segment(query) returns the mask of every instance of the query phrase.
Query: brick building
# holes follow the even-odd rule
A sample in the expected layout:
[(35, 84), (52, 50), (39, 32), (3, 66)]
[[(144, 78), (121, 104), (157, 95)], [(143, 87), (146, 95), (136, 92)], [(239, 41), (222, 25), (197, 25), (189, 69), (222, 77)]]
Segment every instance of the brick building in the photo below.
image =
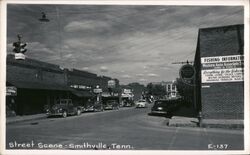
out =
[(12, 96), (6, 95), (6, 107), (10, 107), (19, 115), (32, 114), (39, 113), (43, 112), (44, 104), (51, 104), (58, 98), (64, 98), (69, 96), (70, 90), (66, 83), (67, 79), (64, 72), (59, 66), (39, 61), (27, 58), (24, 60), (16, 60), (13, 55), (8, 55), (7, 58), (7, 91), (8, 87), (12, 87), (16, 88), (16, 95)]
[(70, 98), (76, 103), (81, 105), (85, 103), (87, 99), (91, 98), (96, 99), (96, 94), (93, 93), (93, 89), (98, 85), (105, 91), (108, 91), (108, 80), (112, 79), (109, 77), (97, 76), (96, 74), (84, 71), (73, 69), (64, 69), (57, 65), (52, 64), (36, 60), (27, 58), (24, 60), (16, 60), (13, 55), (7, 55), (7, 78), (6, 85), (7, 89), (6, 96), (6, 106), (8, 110), (13, 110), (18, 115), (42, 113), (45, 105), (52, 105), (57, 99), (64, 98)]
[(243, 73), (244, 65), (243, 59), (244, 33), (244, 29), (243, 25), (233, 25), (229, 26), (218, 27), (208, 28), (204, 28), (199, 30), (197, 46), (194, 65), (196, 71), (195, 84), (196, 82), (195, 101), (196, 107), (201, 111), (204, 118), (227, 119), (243, 119), (244, 109), (244, 84)]

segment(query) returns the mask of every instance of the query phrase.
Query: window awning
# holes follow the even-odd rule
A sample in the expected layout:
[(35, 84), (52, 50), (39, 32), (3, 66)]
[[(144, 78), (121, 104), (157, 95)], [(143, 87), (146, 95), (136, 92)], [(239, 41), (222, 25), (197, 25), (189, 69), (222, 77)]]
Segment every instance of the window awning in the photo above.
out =
[(12, 85), (18, 88), (26, 89), (30, 89), (47, 90), (57, 90), (66, 91), (70, 91), (70, 88), (68, 86), (62, 85), (56, 83), (52, 83), (48, 84), (50, 83), (35, 82), (19, 81), (7, 81), (7, 83)]
[(92, 97), (96, 95), (91, 92), (87, 91), (83, 91), (71, 89), (72, 94), (73, 94), (78, 97)]

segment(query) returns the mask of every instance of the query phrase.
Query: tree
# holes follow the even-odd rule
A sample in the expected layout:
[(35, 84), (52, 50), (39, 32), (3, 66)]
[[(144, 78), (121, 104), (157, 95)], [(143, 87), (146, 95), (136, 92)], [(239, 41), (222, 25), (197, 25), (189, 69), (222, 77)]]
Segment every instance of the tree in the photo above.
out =
[(152, 85), (154, 84), (150, 83), (147, 85), (147, 90), (149, 95), (163, 96), (166, 95), (166, 90), (165, 86), (161, 85), (162, 84), (158, 84)]
[(178, 89), (179, 94), (183, 97), (185, 101), (191, 104), (193, 102), (194, 98), (194, 87), (195, 89), (194, 85), (184, 82), (182, 79), (178, 78), (176, 80), (177, 91)]

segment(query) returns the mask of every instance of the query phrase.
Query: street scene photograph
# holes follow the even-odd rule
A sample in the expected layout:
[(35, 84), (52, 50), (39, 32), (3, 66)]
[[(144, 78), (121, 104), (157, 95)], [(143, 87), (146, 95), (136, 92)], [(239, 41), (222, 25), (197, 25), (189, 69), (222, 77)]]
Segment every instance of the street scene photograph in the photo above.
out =
[(244, 5), (168, 5), (96, 4), (46, 4), (6, 3), (6, 73), (5, 112), (6, 120), (5, 135), (5, 147), (6, 151), (29, 150), (91, 150), (95, 151), (110, 150), (150, 150), (175, 151), (182, 150), (215, 151), (219, 153), (226, 151), (241, 151), (243, 155), (246, 148), (244, 133), (244, 109), (245, 105), (244, 94), (244, 31), (246, 27), (244, 23)]

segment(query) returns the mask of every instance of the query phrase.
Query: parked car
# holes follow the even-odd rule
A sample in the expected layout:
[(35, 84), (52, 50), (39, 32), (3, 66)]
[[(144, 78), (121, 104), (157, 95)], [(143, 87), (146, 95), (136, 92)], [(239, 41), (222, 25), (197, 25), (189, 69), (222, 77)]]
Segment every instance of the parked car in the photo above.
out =
[(104, 109), (106, 110), (110, 110), (119, 109), (119, 103), (115, 100), (109, 100), (105, 103), (104, 104)]
[(121, 105), (119, 106), (124, 107), (131, 107), (135, 104), (134, 103), (133, 99), (131, 99), (127, 97), (128, 98), (124, 97), (123, 96), (121, 103)]
[(141, 99), (136, 102), (135, 103), (135, 107), (138, 108), (144, 108), (148, 106), (148, 104), (146, 100), (145, 99)]
[(85, 112), (89, 112), (102, 111), (104, 110), (103, 106), (101, 102), (92, 101), (88, 101), (85, 105), (85, 107), (84, 105)]
[(124, 105), (122, 106), (127, 107), (131, 107), (132, 106), (132, 102), (124, 102)]
[(134, 103), (133, 104), (133, 100), (123, 100), (123, 107), (132, 107)]
[(73, 105), (73, 103), (71, 99), (60, 99), (56, 101), (54, 105), (50, 107), (48, 106), (47, 110), (46, 111), (47, 115), (50, 116), (58, 116), (67, 117), (69, 115), (80, 115), (82, 112), (82, 108), (79, 106), (77, 106)]
[(178, 109), (178, 106), (180, 102), (178, 99), (163, 99), (161, 100), (156, 100), (154, 103), (153, 107), (151, 109), (151, 115), (159, 115), (170, 116), (170, 117), (174, 114), (172, 113)]

